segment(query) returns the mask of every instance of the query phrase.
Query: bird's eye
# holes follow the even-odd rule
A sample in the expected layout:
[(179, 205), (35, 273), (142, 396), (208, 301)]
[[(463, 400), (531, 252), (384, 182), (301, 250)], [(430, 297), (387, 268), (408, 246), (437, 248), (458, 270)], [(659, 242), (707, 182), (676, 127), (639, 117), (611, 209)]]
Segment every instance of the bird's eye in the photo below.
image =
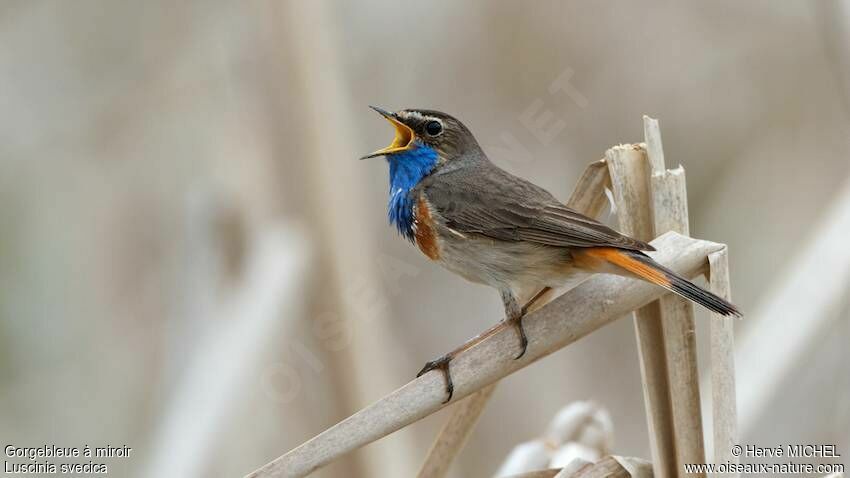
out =
[(434, 121), (433, 120), (426, 123), (425, 130), (429, 136), (437, 136), (442, 132), (443, 128), (442, 124), (438, 121)]

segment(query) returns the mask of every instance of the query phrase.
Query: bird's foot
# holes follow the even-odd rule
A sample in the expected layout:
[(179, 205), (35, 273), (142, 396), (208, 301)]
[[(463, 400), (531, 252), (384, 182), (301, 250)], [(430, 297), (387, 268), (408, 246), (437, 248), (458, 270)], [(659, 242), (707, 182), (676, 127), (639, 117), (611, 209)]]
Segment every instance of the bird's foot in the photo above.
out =
[(420, 372), (417, 374), (417, 378), (432, 370), (441, 370), (445, 378), (447, 397), (443, 403), (448, 403), (451, 399), (453, 394), (454, 388), (449, 368), (449, 364), (454, 356), (450, 354), (446, 354), (434, 360), (427, 362)]
[(520, 343), (521, 351), (514, 359), (515, 360), (519, 359), (524, 356), (526, 352), (528, 344), (528, 340), (524, 329), (522, 323), (523, 315), (518, 315), (518, 316), (507, 319), (508, 322), (513, 325), (516, 329), (520, 339)]

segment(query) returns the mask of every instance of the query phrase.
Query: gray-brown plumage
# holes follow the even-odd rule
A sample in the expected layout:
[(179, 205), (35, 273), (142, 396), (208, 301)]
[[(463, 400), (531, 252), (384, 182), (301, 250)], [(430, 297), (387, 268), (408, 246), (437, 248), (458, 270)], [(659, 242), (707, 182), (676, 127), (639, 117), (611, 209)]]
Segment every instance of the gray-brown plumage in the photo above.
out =
[(448, 227), (463, 233), (476, 233), (504, 241), (526, 241), (556, 247), (577, 247), (610, 246), (633, 250), (655, 250), (652, 246), (622, 234), (565, 206), (544, 189), (499, 168), (482, 156), (456, 160), (464, 163), (463, 167), (439, 169), (421, 181), (420, 186), (429, 203), (444, 219)]
[[(543, 189), (492, 164), (467, 128), (453, 117), (433, 110), (405, 110), (394, 113), (375, 108), (396, 127), (396, 137), (391, 145), (365, 157), (385, 155), (390, 167), (389, 220), (429, 258), (471, 281), (492, 286), (500, 292), (506, 312), (505, 325), (515, 325), (521, 340), (519, 357), (523, 355), (528, 342), (522, 327), (523, 308), (519, 302), (543, 289), (558, 287), (590, 273), (614, 273), (649, 281), (724, 315), (740, 315), (735, 306), (668, 270), (642, 252), (655, 250), (650, 245), (622, 234), (565, 206)], [(445, 372), (449, 400), (453, 389), (448, 364), (454, 356), (475, 343), (474, 339), (462, 347), (427, 364), (420, 374), (436, 368)]]

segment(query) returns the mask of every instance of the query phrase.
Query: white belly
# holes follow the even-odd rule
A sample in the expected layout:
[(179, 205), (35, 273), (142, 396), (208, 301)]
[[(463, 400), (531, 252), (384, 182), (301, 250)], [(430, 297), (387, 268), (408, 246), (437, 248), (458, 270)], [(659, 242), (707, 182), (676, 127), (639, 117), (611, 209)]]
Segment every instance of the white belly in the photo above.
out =
[(544, 287), (559, 287), (578, 278), (577, 275), (586, 276), (572, 266), (572, 257), (568, 249), (523, 242), (512, 242), (496, 240), (475, 234), (460, 234), (443, 227), (440, 236), (438, 262), (451, 271), (473, 282), (486, 284), (499, 289), (511, 289), (519, 298), (534, 293)]

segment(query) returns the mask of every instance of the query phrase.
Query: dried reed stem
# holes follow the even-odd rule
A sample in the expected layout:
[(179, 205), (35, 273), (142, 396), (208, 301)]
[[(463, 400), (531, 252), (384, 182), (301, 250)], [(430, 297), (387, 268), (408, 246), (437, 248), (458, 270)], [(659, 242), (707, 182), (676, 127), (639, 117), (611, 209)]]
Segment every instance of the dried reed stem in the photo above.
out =
[(608, 201), (605, 193), (605, 189), (611, 186), (610, 175), (608, 171), (608, 166), (604, 158), (588, 165), (578, 181), (574, 190), (571, 196), (567, 202), (568, 206), (590, 217), (598, 217)]
[[(688, 300), (668, 295), (635, 313), (635, 325), (638, 342), (652, 456), (656, 475), (663, 477), (676, 475), (682, 463), (700, 463), (705, 461), (693, 308)], [(689, 234), (686, 186), (684, 171), (681, 167), (674, 170), (666, 170), (659, 125), (657, 120), (644, 116), (645, 149), (636, 145), (618, 146), (605, 153), (608, 160), (621, 229), (627, 234), (646, 240), (658, 233), (673, 231), (683, 234)]]
[[(738, 444), (737, 413), (734, 354), (734, 320), (713, 313), (710, 329), (713, 444), (714, 463), (718, 464), (727, 462), (738, 463), (740, 459), (731, 453), (732, 446)], [(709, 254), (709, 278), (711, 291), (725, 299), (731, 300), (728, 266), (728, 250), (724, 248), (719, 251)], [(729, 475), (736, 478), (740, 473), (734, 473)]]
[(471, 395), (455, 405), (452, 414), (439, 433), (427, 455), (424, 463), (417, 476), (421, 478), (441, 478), (445, 476), (454, 458), (463, 447), (485, 406), (488, 402), (497, 384), (494, 383)]
[[(571, 478), (637, 478), (652, 477), (652, 467), (651, 463), (636, 458), (608, 456), (595, 463), (582, 468), (568, 477)], [(560, 474), (554, 478), (562, 478)], [(565, 476), (563, 478), (569, 478)]]
[[(517, 342), (513, 329), (500, 331), (458, 357), (452, 363), (456, 398), (461, 399), (585, 336), (619, 317), (660, 297), (665, 291), (651, 284), (631, 279), (598, 274), (528, 316), (524, 323), (531, 343), (525, 356), (515, 361)], [(253, 473), (249, 477), (296, 477), (303, 476), (349, 452), (383, 437), (441, 409), (445, 395), (443, 377), (435, 372), (417, 378)], [(652, 254), (655, 259), (685, 277), (693, 277), (704, 272), (707, 255), (722, 249), (723, 245), (688, 238), (674, 233), (668, 233), (651, 242), (659, 251)]]
[[(705, 453), (701, 410), (694, 314), (692, 302), (671, 294), (663, 296), (659, 301), (664, 340), (677, 463), (677, 470), (686, 463), (705, 463)], [(685, 235), (689, 235), (689, 224), (685, 172), (681, 166), (673, 170), (666, 170), (659, 124), (657, 120), (644, 116), (644, 126), (647, 156), (652, 169), (650, 181), (653, 199), (654, 230), (656, 234), (672, 231)], [(705, 476), (701, 473), (693, 476)]]
[[(638, 346), (651, 453), (655, 475), (660, 478), (676, 477), (676, 460), (672, 413), (660, 305), (654, 302), (633, 313)], [(642, 147), (635, 145), (622, 145), (609, 149), (606, 153), (621, 232), (645, 241), (654, 237), (654, 223), (651, 204), (650, 167)]]
[(510, 476), (505, 478), (553, 478), (558, 475), (561, 469), (549, 469), (545, 470), (538, 470), (519, 474)]

